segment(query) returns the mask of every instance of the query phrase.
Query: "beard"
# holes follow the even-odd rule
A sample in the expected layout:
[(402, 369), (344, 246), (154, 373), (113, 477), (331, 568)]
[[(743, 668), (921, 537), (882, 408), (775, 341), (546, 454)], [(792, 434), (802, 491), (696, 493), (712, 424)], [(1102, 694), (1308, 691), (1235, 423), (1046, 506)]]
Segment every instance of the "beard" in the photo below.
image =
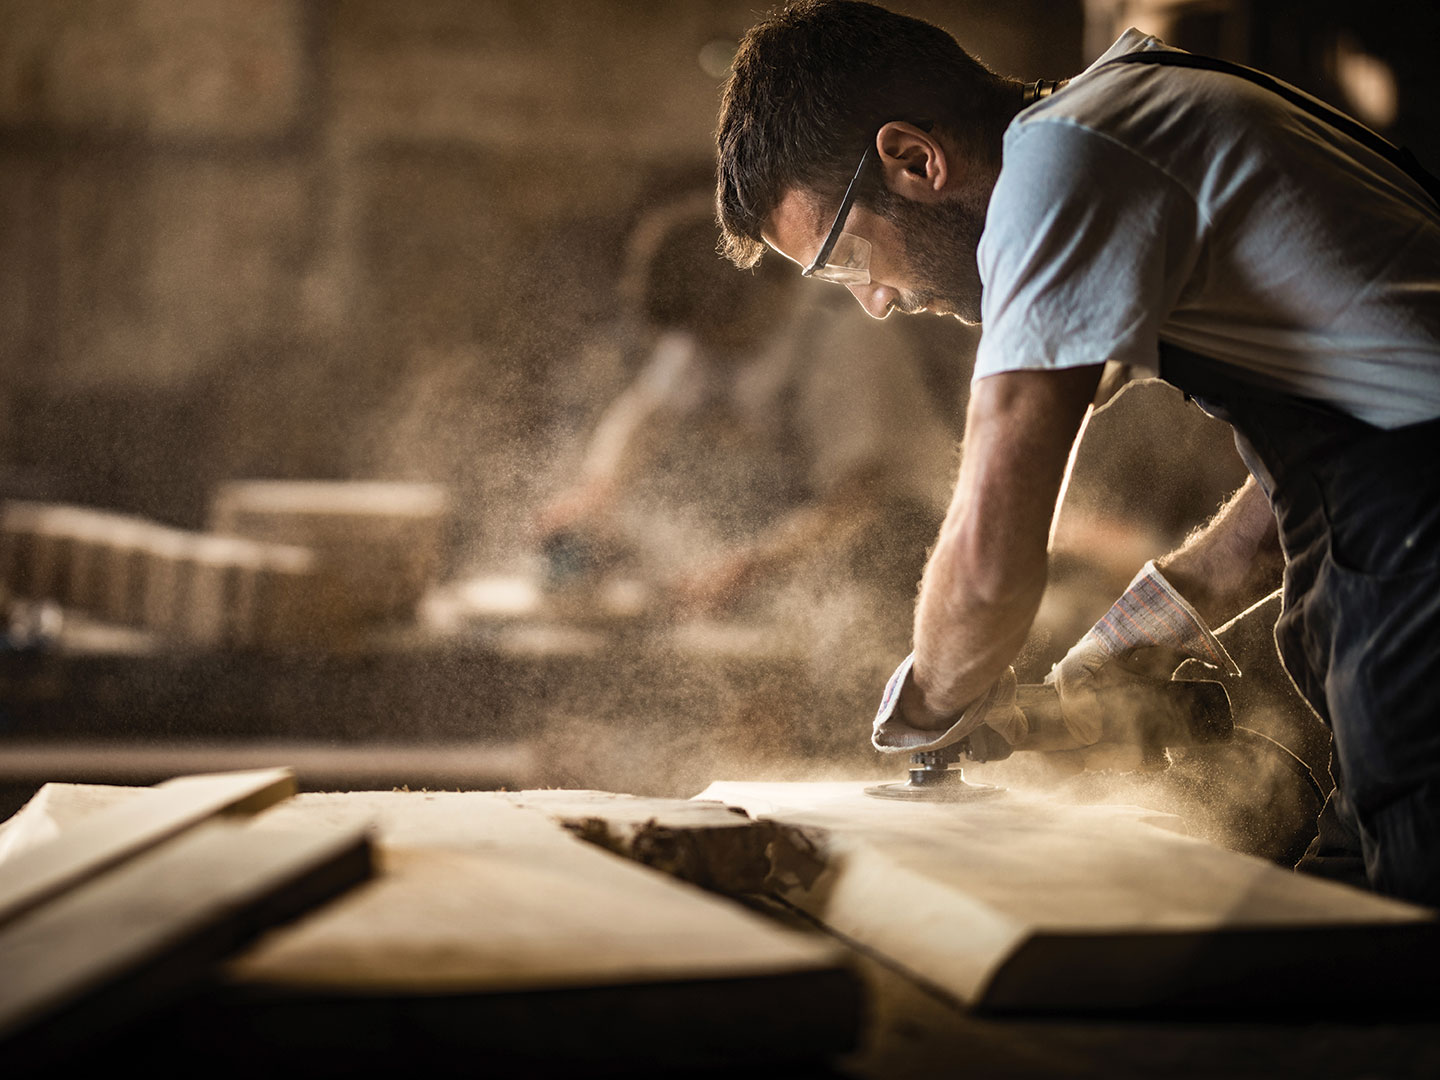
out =
[(988, 201), (979, 203), (969, 199), (956, 199), (930, 204), (917, 202), (884, 190), (875, 211), (898, 227), (905, 241), (907, 268), (916, 288), (902, 291), (894, 309), (906, 314), (917, 314), (923, 309), (940, 314), (949, 314), (969, 324), (979, 324), (982, 287), (978, 267), (977, 248), (983, 232)]

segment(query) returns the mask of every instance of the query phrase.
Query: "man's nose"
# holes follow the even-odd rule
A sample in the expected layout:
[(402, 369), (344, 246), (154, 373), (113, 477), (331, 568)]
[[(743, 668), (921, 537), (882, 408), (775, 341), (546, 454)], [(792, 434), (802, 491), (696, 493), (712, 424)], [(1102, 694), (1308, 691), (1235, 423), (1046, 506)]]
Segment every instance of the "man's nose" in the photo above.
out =
[(847, 287), (857, 301), (872, 318), (883, 320), (891, 313), (897, 296), (896, 290), (883, 286), (868, 284)]

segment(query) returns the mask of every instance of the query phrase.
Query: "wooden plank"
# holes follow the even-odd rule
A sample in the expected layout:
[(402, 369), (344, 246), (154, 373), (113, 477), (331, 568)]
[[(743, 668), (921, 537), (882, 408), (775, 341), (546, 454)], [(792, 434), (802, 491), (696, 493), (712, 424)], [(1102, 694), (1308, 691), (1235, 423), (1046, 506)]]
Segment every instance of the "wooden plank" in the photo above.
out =
[(91, 784), (72, 784), (47, 782), (13, 816), (0, 824), (0, 864), (24, 851), (54, 839), (84, 817), (131, 800), (145, 792), (146, 788)]
[(303, 794), (258, 818), (256, 829), (328, 829), (373, 821), (382, 847), (387, 880), (337, 906), (330, 916), (275, 938), (236, 965), (246, 978), (351, 988), (461, 986), (478, 989), (614, 983), (618, 981), (754, 975), (789, 967), (826, 968), (837, 962), (834, 948), (771, 925), (741, 908), (581, 842), (540, 813), (513, 804), (503, 792), (356, 792)]
[(311, 909), (371, 875), (370, 845), (363, 829), (304, 833), (266, 833), (224, 822), (212, 822), (161, 845), (11, 923), (0, 935), (0, 1054), (11, 1065), (31, 1066), (74, 1052), (77, 1046), (168, 1002), (212, 969), (214, 963), (254, 939), (260, 932)]
[(294, 775), (289, 769), (277, 768), (234, 773), (181, 777), (162, 783), (136, 798), (84, 820), (52, 840), (19, 852), (5, 864), (5, 873), (0, 878), (0, 928), (61, 893), (211, 817), (221, 814), (253, 814), (295, 793)]
[(776, 824), (769, 885), (778, 895), (831, 928), (960, 1000), (985, 1009), (1064, 1012), (1145, 1009), (1175, 1005), (1267, 1008), (1279, 1002), (1335, 1008), (1414, 993), (1415, 980), (1433, 985), (1440, 948), (1433, 912), (1279, 868), (1173, 832), (1176, 821), (1135, 807), (1067, 805), (1015, 790), (952, 805), (899, 802), (866, 797), (863, 783), (715, 783), (703, 794)]
[(225, 1002), (193, 1020), (195, 1031), (244, 1043), (249, 1023), (264, 1024), (267, 1039), (298, 1060), (320, 1057), (347, 1015), (366, 1018), (345, 1044), (379, 1060), (414, 1052), (414, 1030), (425, 1030), (428, 1051), (539, 1058), (705, 1064), (837, 1054), (853, 1045), (859, 1025), (861, 991), (840, 950), (827, 938), (796, 933), (741, 907), (582, 842), (544, 815), (493, 792), (353, 792), (302, 795), (260, 816), (256, 830), (336, 829), (364, 820), (375, 823), (384, 871), (382, 878), (302, 923), (270, 936), (229, 965)]
[[(182, 774), (217, 773), (256, 769), (284, 760), (302, 788), (325, 791), (383, 789), (395, 787), (486, 790), (523, 787), (542, 772), (541, 756), (532, 742), (428, 742), (388, 744), (380, 755), (372, 744), (337, 745), (320, 742), (220, 741), (157, 744), (140, 742), (7, 740), (0, 751), (0, 785), (62, 788), (46, 781), (73, 780), (105, 785), (123, 785), (121, 792), (140, 793), (149, 784)], [(52, 805), (64, 805), (70, 801), (57, 790)]]

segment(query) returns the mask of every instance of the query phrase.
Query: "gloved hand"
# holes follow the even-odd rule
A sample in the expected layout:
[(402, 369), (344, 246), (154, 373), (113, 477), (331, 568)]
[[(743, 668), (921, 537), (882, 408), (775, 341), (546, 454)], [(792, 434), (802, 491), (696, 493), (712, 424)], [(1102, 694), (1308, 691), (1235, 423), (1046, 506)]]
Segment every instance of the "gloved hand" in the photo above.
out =
[(906, 723), (898, 713), (899, 698), (914, 665), (913, 652), (901, 662), (887, 684), (873, 726), (872, 745), (882, 753), (907, 754), (943, 748), (966, 738), (982, 725), (987, 725), (1012, 745), (1021, 741), (1029, 731), (1025, 715), (1015, 705), (1017, 680), (1013, 668), (1009, 668), (988, 690), (968, 706), (949, 728), (940, 732), (916, 728)]
[[(1148, 561), (1108, 612), (1078, 641), (1051, 671), (1045, 682), (1057, 685), (1063, 721), (1073, 737), (1084, 746), (1101, 740), (1107, 713), (1114, 711), (1121, 696), (1114, 691), (1128, 682), (1154, 677), (1131, 664), (1138, 650), (1157, 647), (1169, 650), (1173, 656), (1191, 658), (1239, 677), (1239, 668), (1193, 607), (1172, 587), (1152, 562)], [(1100, 695), (1110, 690), (1108, 702)]]

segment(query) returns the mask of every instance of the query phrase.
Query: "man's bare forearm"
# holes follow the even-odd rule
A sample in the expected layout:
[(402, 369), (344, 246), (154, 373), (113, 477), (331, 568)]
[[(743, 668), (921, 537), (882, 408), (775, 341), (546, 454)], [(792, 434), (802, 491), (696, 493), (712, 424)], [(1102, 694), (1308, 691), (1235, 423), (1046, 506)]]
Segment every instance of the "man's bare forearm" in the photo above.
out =
[(1284, 564), (1274, 515), (1266, 496), (1252, 477), (1232, 496), (1208, 524), (1191, 535), (1180, 548), (1155, 562), (1166, 578), (1211, 626), (1219, 625), (1278, 587)]
[(919, 728), (941, 729), (1000, 676), (1022, 647), (1045, 587), (1048, 536), (1068, 455), (1093, 394), (1098, 367), (1064, 371), (1014, 372), (979, 380), (972, 393), (960, 474), (952, 503), (924, 574), (916, 612), (914, 677), (902, 693), (901, 708), (907, 721)]

